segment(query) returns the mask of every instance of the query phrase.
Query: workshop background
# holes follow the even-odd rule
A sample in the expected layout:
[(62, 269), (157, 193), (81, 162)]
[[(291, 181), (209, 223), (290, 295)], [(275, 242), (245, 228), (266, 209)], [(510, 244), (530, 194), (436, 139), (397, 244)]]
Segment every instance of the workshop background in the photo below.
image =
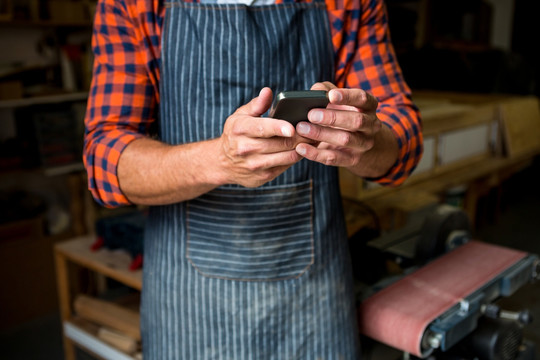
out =
[[(0, 359), (93, 359), (92, 355), (63, 336), (67, 333), (95, 351), (118, 351), (134, 360), (140, 355), (137, 304), (141, 281), (141, 230), (144, 225), (145, 209), (135, 207), (113, 210), (99, 208), (89, 196), (81, 158), (83, 122), (92, 58), (90, 48), (91, 23), (96, 4), (94, 0), (0, 0), (0, 234)], [(387, 0), (391, 32), (400, 64), (424, 117), (425, 155), (415, 174), (400, 189), (387, 189), (354, 178), (343, 171), (341, 184), (354, 263), (361, 259), (356, 238), (391, 234), (423, 218), (440, 204), (450, 204), (462, 209), (469, 217), (474, 238), (540, 255), (540, 237), (537, 224), (540, 217), (540, 161), (539, 58), (537, 47), (540, 26), (532, 0)], [(525, 336), (540, 349), (540, 286), (526, 285), (510, 298), (501, 300), (501, 306), (516, 311), (528, 309), (536, 320), (525, 327)]]

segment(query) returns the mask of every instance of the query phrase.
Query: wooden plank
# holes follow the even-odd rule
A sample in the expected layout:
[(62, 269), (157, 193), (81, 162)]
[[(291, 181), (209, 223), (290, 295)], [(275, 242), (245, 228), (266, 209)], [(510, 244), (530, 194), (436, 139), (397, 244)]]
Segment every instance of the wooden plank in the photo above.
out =
[(507, 101), (501, 104), (501, 114), (503, 133), (507, 155), (514, 156), (523, 153), (532, 151), (540, 148), (540, 107), (538, 98), (531, 96), (530, 97), (516, 98)]
[(134, 358), (122, 352), (107, 344), (99, 339), (85, 328), (79, 327), (78, 324), (68, 321), (63, 324), (65, 336), (69, 338), (87, 351), (101, 359), (112, 360), (133, 360)]
[(123, 307), (110, 302), (84, 295), (78, 295), (74, 303), (74, 307), (77, 315), (84, 319), (95, 323), (118, 331), (138, 341), (141, 341), (140, 324), (140, 316), (138, 312)]
[(420, 103), (428, 101), (435, 102), (434, 101), (476, 105), (484, 105), (490, 103), (497, 103), (509, 98), (509, 96), (505, 94), (493, 94), (471, 93), (425, 90), (415, 90), (412, 95), (415, 103)]
[(98, 329), (97, 337), (110, 345), (125, 353), (130, 354), (134, 354), (138, 347), (137, 341), (133, 338), (122, 333), (118, 331), (112, 330), (105, 327), (102, 327)]
[(460, 109), (458, 110), (451, 111), (448, 109), (435, 109), (438, 111), (426, 111), (421, 109), (423, 122), (423, 133), (426, 135), (437, 134), (462, 128), (484, 123), (490, 123), (497, 119), (497, 107), (492, 104), (486, 105), (473, 107), (466, 105), (451, 105)]
[(448, 102), (426, 101), (422, 101), (417, 105), (421, 111), (422, 119), (425, 121), (430, 121), (440, 119), (450, 118), (454, 117), (459, 116), (475, 108), (473, 106), (465, 104), (456, 104)]
[(88, 92), (77, 92), (73, 93), (69, 93), (56, 95), (52, 95), (36, 97), (25, 98), (21, 99), (7, 100), (0, 101), (0, 108), (10, 108), (46, 104), (51, 104), (64, 102), (79, 101), (85, 101), (88, 96)]

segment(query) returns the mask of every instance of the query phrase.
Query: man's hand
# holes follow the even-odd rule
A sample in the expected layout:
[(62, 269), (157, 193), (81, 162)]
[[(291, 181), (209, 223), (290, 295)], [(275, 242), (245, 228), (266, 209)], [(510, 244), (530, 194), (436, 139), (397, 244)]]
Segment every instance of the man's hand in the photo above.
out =
[(239, 108), (226, 120), (223, 132), (220, 138), (220, 152), (219, 157), (221, 168), (225, 175), (227, 183), (239, 184), (248, 187), (257, 187), (273, 179), (302, 158), (295, 150), (296, 146), (302, 141), (307, 141), (296, 135), (294, 127), (289, 122), (267, 118), (259, 117), (266, 112), (270, 106), (273, 98), (272, 91), (268, 88), (263, 88), (258, 96), (245, 105)]
[(326, 109), (312, 109), (308, 115), (309, 122), (301, 122), (296, 127), (297, 133), (306, 138), (319, 142), (318, 146), (303, 142), (296, 145), (296, 151), (305, 158), (328, 165), (345, 167), (360, 176), (369, 177), (376, 177), (384, 175), (396, 161), (398, 154), (397, 142), (393, 134), (378, 118), (376, 113), (378, 102), (374, 96), (361, 89), (339, 89), (330, 82), (313, 84), (312, 90), (328, 90), (330, 103)]

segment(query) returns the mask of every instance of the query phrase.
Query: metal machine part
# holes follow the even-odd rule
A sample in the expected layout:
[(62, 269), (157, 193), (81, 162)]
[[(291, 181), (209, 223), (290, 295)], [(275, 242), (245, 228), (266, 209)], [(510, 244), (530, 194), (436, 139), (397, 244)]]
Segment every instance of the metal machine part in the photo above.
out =
[(429, 214), (423, 219), (412, 222), (400, 229), (377, 237), (367, 242), (368, 247), (377, 250), (398, 263), (402, 264), (407, 267), (422, 265), (431, 259), (441, 255), (450, 250), (467, 242), (472, 239), (471, 230), (471, 225), (467, 215), (459, 208), (449, 205), (439, 205)]
[(416, 245), (415, 259), (421, 264), (443, 254), (468, 241), (471, 237), (471, 226), (468, 216), (458, 208), (448, 205), (441, 205), (431, 214), (426, 219), (422, 227), (419, 238)]
[(455, 355), (459, 355), (462, 358), (477, 358), (483, 360), (515, 360), (520, 352), (520, 348), (523, 342), (523, 333), (522, 326), (516, 321), (505, 319), (494, 319), (486, 317), (479, 318), (478, 325), (475, 330), (460, 343), (456, 345), (451, 352)]
[(496, 319), (498, 318), (512, 320), (516, 321), (523, 325), (531, 324), (532, 320), (532, 316), (528, 310), (524, 310), (517, 312), (508, 311), (501, 309), (498, 305), (494, 304), (487, 304), (482, 306), (481, 310), (484, 315), (489, 318)]
[(523, 340), (523, 333), (521, 327), (515, 321), (502, 319), (493, 319), (483, 318), (476, 329), (467, 339), (469, 344), (469, 348), (477, 354), (481, 354), (483, 358), (491, 360), (514, 360), (518, 353)]
[(446, 312), (428, 326), (422, 341), (424, 352), (428, 354), (435, 349), (443, 351), (448, 351), (476, 329), (481, 318), (488, 318), (486, 311), (492, 318), (495, 314), (498, 321), (509, 320), (520, 326), (526, 325), (532, 320), (526, 311), (516, 313), (494, 309), (492, 303), (499, 298), (511, 296), (516, 290), (536, 279), (536, 263), (539, 258), (535, 255), (529, 255), (482, 287), (464, 299), (458, 304)]

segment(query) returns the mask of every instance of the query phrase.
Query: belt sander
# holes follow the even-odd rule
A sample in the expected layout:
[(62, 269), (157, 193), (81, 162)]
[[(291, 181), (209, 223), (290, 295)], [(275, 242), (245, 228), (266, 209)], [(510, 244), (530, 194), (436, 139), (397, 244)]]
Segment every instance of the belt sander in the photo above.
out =
[(452, 359), (535, 359), (534, 346), (523, 340), (523, 327), (531, 321), (528, 311), (512, 312), (501, 310), (496, 301), (502, 298), (510, 296), (523, 286), (539, 279), (540, 261), (537, 255), (471, 239), (468, 217), (459, 209), (444, 205), (439, 207), (418, 226), (414, 225), (397, 235), (376, 238), (365, 244), (371, 262), (375, 258), (386, 263), (391, 259), (401, 267), (397, 274), (387, 274), (369, 284), (363, 283), (359, 291), (359, 320), (361, 333), (366, 337), (400, 351), (409, 358)]

